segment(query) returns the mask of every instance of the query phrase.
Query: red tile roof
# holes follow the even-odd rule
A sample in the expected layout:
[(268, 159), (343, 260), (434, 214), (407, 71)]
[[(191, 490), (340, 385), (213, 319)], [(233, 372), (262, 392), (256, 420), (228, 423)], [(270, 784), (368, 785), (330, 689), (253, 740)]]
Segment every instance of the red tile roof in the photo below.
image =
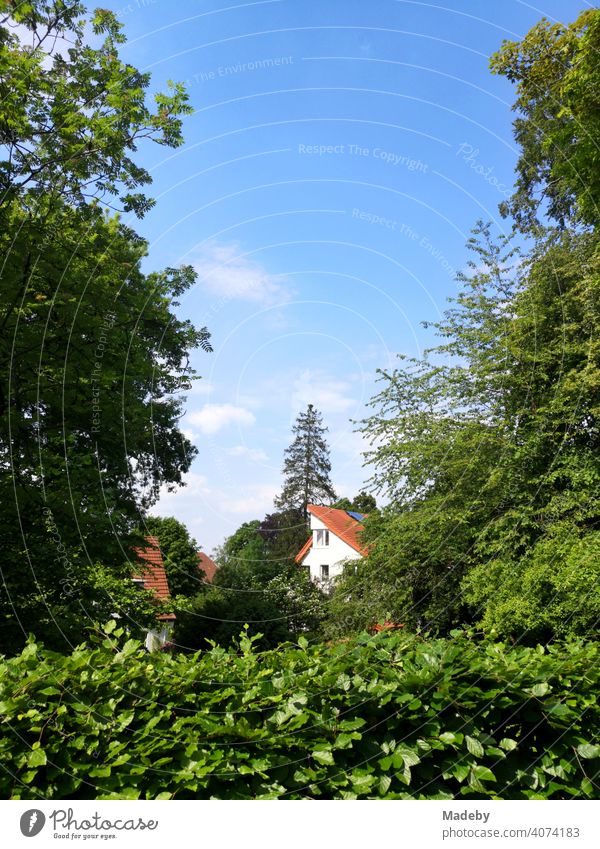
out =
[[(133, 580), (143, 580), (144, 588), (153, 592), (157, 600), (162, 602), (170, 600), (170, 593), (162, 555), (157, 537), (153, 536), (146, 536), (146, 547), (134, 550), (140, 564), (139, 573), (133, 576)], [(156, 618), (162, 621), (175, 619), (175, 613), (161, 614)]]
[(313, 541), (313, 537), (311, 533), (311, 535), (298, 554), (296, 555), (295, 560), (298, 564), (302, 561), (312, 546)]
[[(314, 505), (307, 505), (308, 512), (319, 520), (333, 533), (362, 555), (366, 557), (367, 551), (360, 543), (360, 533), (364, 528), (363, 524), (353, 517), (347, 511), (334, 508)], [(301, 562), (311, 548), (313, 539), (312, 534), (296, 557), (296, 562)]]
[(218, 567), (214, 561), (203, 552), (198, 552), (198, 563), (200, 570), (204, 573), (206, 581), (211, 583)]

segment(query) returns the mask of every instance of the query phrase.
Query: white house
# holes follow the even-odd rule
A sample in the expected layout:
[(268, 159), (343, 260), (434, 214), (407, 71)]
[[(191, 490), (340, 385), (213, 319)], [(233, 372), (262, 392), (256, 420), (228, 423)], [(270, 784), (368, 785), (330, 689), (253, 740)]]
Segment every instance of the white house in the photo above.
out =
[(360, 533), (363, 529), (364, 515), (351, 511), (313, 505), (307, 505), (310, 518), (311, 535), (295, 559), (298, 564), (309, 567), (311, 580), (325, 588), (331, 587), (331, 582), (343, 572), (344, 564), (349, 561), (362, 559), (367, 553), (360, 541)]

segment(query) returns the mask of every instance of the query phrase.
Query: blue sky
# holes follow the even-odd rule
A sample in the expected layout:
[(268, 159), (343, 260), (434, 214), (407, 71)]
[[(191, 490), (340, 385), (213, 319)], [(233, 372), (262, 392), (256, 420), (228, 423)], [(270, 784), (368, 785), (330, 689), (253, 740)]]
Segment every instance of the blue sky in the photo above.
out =
[(310, 401), (321, 411), (329, 431), (334, 485), (340, 495), (354, 496), (369, 475), (361, 456), (364, 446), (351, 421), (362, 418), (375, 389), (376, 369), (389, 367), (398, 353), (418, 356), (433, 337), (419, 323), (437, 318), (456, 289), (454, 274), (467, 264), (466, 239), (477, 218), (491, 219), (504, 232), (496, 207), (510, 191), (517, 153), (511, 133), (513, 90), (505, 80), (489, 74), (488, 59), (504, 39), (518, 39), (542, 16), (568, 23), (586, 4), (554, 0), (540, 2), (448, 0), (442, 5), (401, 0), (271, 0), (243, 3), (148, 0), (103, 3), (120, 14), (128, 40), (122, 56), (152, 75), (152, 89), (162, 89), (168, 79), (186, 82), (195, 113), (184, 122), (185, 145), (175, 151), (154, 145), (140, 150), (140, 160), (152, 170), (157, 205), (135, 228), (150, 241), (148, 269), (187, 262), (197, 267), (198, 283), (182, 301), (179, 313), (211, 329), (214, 354), (195, 353), (194, 364), (203, 378), (189, 395), (183, 427), (200, 449), (184, 489), (163, 496), (153, 512), (180, 518), (208, 553), (244, 521), (264, 516), (281, 486), (281, 466), (295, 417)]

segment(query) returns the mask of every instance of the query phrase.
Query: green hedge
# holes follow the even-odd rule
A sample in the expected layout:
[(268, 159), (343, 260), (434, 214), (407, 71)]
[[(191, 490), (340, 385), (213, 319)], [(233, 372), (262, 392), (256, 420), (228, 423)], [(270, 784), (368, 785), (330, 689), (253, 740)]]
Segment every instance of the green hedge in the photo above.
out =
[(79, 647), (69, 656), (56, 655), (30, 643), (21, 656), (0, 662), (0, 796), (30, 798), (307, 798), (600, 798), (600, 729), (598, 643), (578, 643), (537, 649), (482, 642), (462, 632), (446, 640), (421, 640), (401, 633), (362, 637), (335, 645), (286, 645), (275, 651), (256, 653), (249, 638), (242, 638), (237, 651), (218, 648), (192, 656), (147, 655), (138, 644), (108, 631), (96, 647)]

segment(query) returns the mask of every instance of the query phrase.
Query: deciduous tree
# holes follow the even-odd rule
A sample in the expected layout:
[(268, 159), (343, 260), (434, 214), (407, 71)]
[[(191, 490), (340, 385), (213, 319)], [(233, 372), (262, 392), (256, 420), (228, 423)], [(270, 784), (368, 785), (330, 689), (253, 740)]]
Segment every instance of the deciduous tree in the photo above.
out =
[[(142, 215), (152, 202), (137, 191), (150, 177), (131, 157), (142, 138), (173, 146), (181, 144), (180, 117), (188, 111), (184, 91), (176, 85), (171, 95), (156, 95), (154, 112), (144, 104), (149, 77), (119, 59), (118, 50), (123, 38), (113, 14), (101, 10), (88, 20), (81, 2), (2, 3), (0, 7), (0, 186), (0, 252), (3, 258), (0, 300), (0, 498), (4, 509), (0, 530), (2, 553), (1, 637), (3, 650), (13, 649), (32, 627), (54, 631), (57, 647), (81, 639), (88, 619), (103, 609), (106, 581), (95, 581), (103, 568), (125, 581), (132, 570), (129, 560), (142, 514), (157, 498), (159, 485), (178, 486), (196, 451), (179, 429), (183, 392), (191, 386), (190, 352), (198, 346), (210, 351), (209, 333), (176, 316), (177, 300), (196, 279), (191, 267), (142, 272), (148, 246), (123, 220), (106, 209), (112, 203)], [(85, 41), (89, 32), (97, 47)]]

